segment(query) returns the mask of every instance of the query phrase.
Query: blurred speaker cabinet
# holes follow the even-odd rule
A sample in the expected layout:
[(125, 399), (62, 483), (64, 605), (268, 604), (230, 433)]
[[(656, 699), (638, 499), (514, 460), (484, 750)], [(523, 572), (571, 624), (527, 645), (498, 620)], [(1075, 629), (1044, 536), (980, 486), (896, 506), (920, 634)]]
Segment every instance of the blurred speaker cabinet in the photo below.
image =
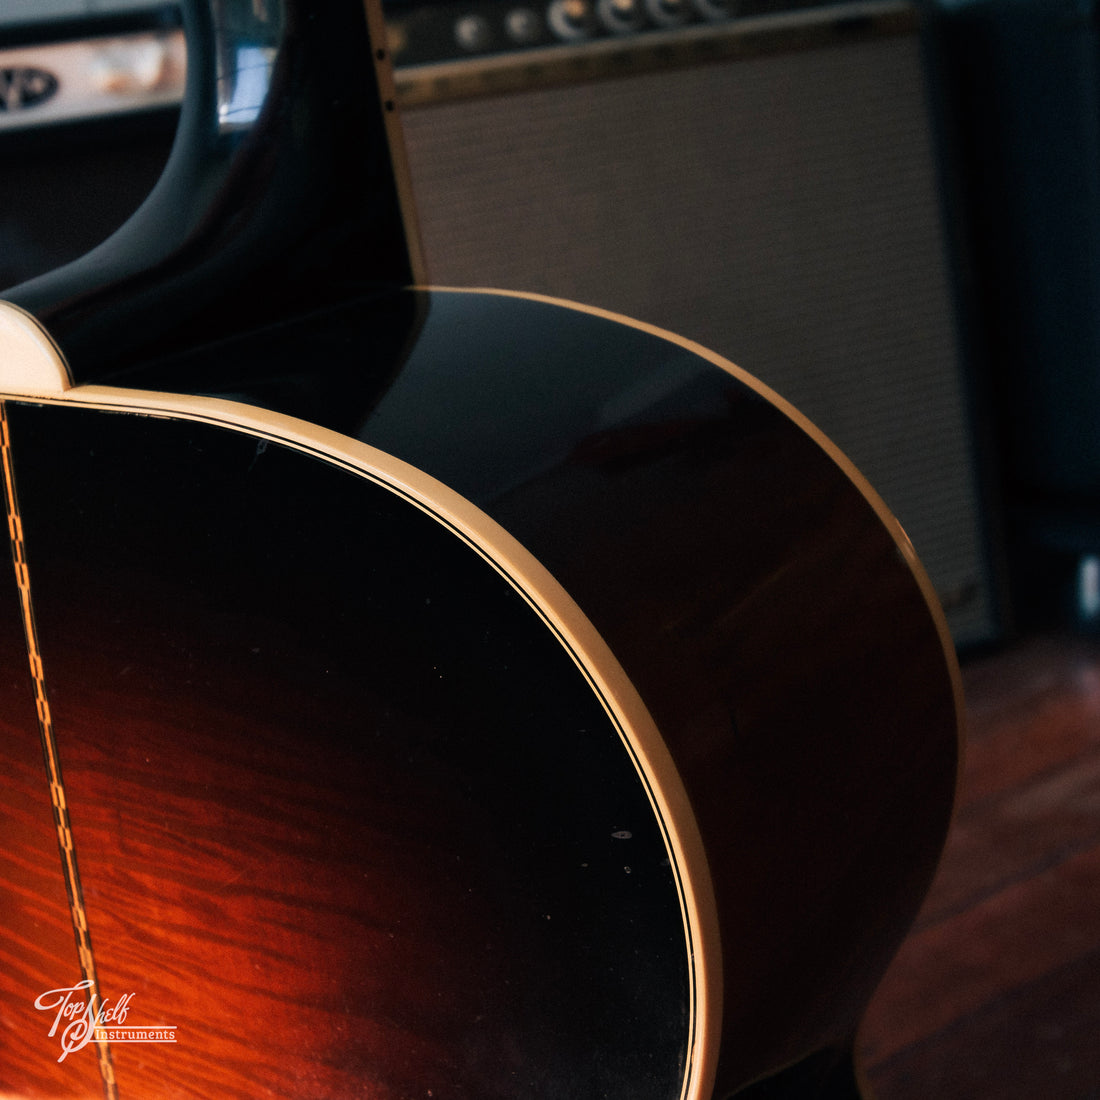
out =
[[(858, 3), (814, 7), (652, 32), (414, 65), (398, 65), (397, 81), (412, 184), (429, 274), (436, 285), (494, 286), (561, 296), (618, 311), (688, 336), (726, 355), (792, 401), (846, 451), (899, 516), (933, 578), (958, 645), (991, 641), (1002, 629), (970, 415), (968, 389), (920, 29), (915, 9), (903, 3)], [(390, 22), (395, 47), (407, 40), (399, 9)]]

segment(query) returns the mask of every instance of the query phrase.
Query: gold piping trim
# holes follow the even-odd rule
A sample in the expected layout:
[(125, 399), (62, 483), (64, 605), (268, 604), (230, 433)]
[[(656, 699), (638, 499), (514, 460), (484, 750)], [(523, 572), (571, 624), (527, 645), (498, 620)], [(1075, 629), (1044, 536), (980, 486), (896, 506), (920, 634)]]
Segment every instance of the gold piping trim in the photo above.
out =
[[(93, 1008), (101, 998), (86, 910), (83, 898), (71, 825), (55, 734), (46, 688), (45, 674), (36, 629), (25, 543), (16, 487), (6, 402), (0, 400), (0, 456), (2, 460), (9, 535), (16, 580), (19, 593), (29, 666), (33, 682), (39, 730), (49, 784), (50, 796), (82, 980), (90, 981), (89, 998)], [(96, 1047), (98, 1064), (107, 1100), (117, 1100), (118, 1094), (109, 1042), (95, 1033), (92, 1039)]]

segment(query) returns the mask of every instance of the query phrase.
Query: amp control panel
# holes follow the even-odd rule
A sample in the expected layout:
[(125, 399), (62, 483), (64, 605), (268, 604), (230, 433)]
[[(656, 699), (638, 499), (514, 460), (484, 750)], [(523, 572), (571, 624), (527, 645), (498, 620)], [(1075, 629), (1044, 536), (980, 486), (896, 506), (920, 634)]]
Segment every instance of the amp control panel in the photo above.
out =
[(845, 6), (828, 0), (390, 0), (385, 7), (394, 62), (398, 68), (557, 46), (576, 46), (590, 41), (631, 39), (636, 36), (794, 13), (807, 10)]

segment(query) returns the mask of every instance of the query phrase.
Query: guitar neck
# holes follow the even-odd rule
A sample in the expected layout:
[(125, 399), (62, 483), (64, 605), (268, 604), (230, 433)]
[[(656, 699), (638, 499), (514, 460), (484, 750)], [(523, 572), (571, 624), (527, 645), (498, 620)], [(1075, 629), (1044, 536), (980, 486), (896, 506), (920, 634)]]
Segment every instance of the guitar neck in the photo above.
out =
[(76, 382), (103, 381), (132, 365), (345, 301), (376, 284), (407, 285), (420, 269), (399, 189), (400, 159), (391, 140), (395, 127), (380, 10), (355, 0), (306, 5), (300, 0), (190, 0), (184, 8), (188, 56), (187, 86), (176, 141), (163, 178), (133, 218), (96, 250), (70, 265), (11, 290), (4, 296), (42, 321), (65, 354)]

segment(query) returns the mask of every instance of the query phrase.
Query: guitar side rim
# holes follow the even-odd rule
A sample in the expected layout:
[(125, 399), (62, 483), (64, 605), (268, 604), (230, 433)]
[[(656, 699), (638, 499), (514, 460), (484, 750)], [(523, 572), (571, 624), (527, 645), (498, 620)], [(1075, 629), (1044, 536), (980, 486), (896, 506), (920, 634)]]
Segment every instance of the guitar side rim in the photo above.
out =
[(617, 323), (662, 339), (711, 363), (771, 404), (814, 441), (834, 464), (838, 466), (863, 497), (889, 532), (923, 596), (939, 637), (952, 687), (958, 721), (958, 754), (956, 774), (956, 804), (966, 739), (965, 698), (961, 672), (946, 616), (932, 582), (903, 526), (865, 475), (829, 436), (787, 399), (746, 370), (706, 346), (666, 329), (604, 308), (533, 292), (512, 291), (489, 287), (458, 287), (430, 285), (411, 289), (450, 294), (487, 295), (536, 302), (571, 310)]

